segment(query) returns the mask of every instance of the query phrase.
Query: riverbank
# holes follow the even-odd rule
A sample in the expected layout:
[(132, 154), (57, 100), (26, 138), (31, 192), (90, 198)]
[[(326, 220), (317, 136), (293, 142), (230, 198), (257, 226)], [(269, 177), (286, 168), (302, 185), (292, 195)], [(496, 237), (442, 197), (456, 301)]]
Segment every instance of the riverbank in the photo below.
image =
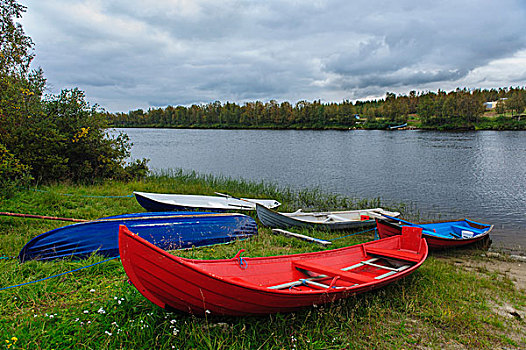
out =
[[(351, 297), (343, 301), (294, 313), (256, 317), (219, 317), (212, 315), (202, 318), (165, 312), (145, 299), (129, 284), (119, 259), (56, 278), (17, 288), (0, 291), (0, 339), (8, 348), (49, 349), (77, 348), (80, 344), (89, 349), (122, 348), (197, 349), (327, 349), (360, 348), (394, 349), (405, 348), (524, 348), (526, 344), (526, 296), (519, 265), (517, 276), (507, 264), (526, 264), (511, 260), (507, 256), (479, 250), (464, 249), (430, 255), (422, 267), (413, 274), (394, 284), (373, 292)], [(157, 192), (171, 192), (211, 194), (215, 191), (234, 195), (276, 199), (283, 202), (283, 211), (304, 207), (334, 208), (343, 207), (355, 208), (380, 205), (379, 200), (360, 201), (314, 191), (297, 191), (264, 184), (180, 172), (165, 176), (152, 176), (143, 181), (126, 183), (114, 182), (82, 186), (62, 184), (38, 188), (46, 192), (25, 190), (2, 202), (1, 211), (90, 219), (117, 214), (144, 211), (133, 198), (127, 196), (134, 190)], [(226, 245), (177, 252), (178, 255), (197, 258), (230, 258), (243, 247), (247, 256), (286, 254), (322, 250), (319, 246), (271, 234), (269, 229), (260, 227), (258, 237)], [(0, 260), (1, 287), (31, 281), (103, 261), (100, 257), (94, 256), (84, 261), (30, 262), (21, 265), (15, 260)], [(65, 224), (54, 221), (0, 217), (0, 252), (6, 256), (15, 256), (27, 240), (41, 233)], [(370, 232), (333, 241), (333, 248), (369, 241), (373, 238)], [(333, 239), (342, 235), (311, 231), (305, 233), (327, 239)], [(503, 272), (496, 271), (495, 266), (503, 266)], [(394, 209), (408, 210), (402, 206)]]
[[(273, 124), (250, 125), (232, 124), (138, 124), (130, 123), (109, 125), (113, 128), (150, 128), (173, 129), (202, 129), (239, 130), (338, 130), (342, 131), (351, 130), (391, 130), (395, 131), (412, 130), (441, 131), (482, 131), (486, 130), (501, 131), (509, 131), (526, 130), (526, 115), (520, 121), (515, 118), (499, 116), (500, 117), (483, 117), (478, 123), (474, 123), (468, 126), (464, 125), (447, 124), (439, 125), (422, 125), (419, 119), (413, 119), (406, 122), (397, 122), (378, 120), (372, 122), (362, 121), (351, 126), (347, 125), (298, 124), (285, 125)], [(407, 123), (407, 126), (400, 128), (396, 127)]]

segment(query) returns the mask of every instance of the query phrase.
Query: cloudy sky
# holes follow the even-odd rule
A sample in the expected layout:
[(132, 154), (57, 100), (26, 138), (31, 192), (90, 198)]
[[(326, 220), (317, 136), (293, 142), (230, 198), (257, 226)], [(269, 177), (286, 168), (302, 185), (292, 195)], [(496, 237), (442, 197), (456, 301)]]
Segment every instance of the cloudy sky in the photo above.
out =
[(387, 91), (405, 95), (411, 90), (451, 90), (457, 87), (486, 88), (526, 85), (526, 0), (399, 0), (395, 1), (331, 0), (245, 0), (19, 0), (28, 8), (21, 23), (35, 44), (35, 66), (42, 67), (48, 80), (49, 93), (57, 93), (64, 88), (78, 87), (86, 92), (88, 100), (114, 112), (143, 108), (214, 102), (276, 101), (321, 100), (325, 102), (383, 97)]

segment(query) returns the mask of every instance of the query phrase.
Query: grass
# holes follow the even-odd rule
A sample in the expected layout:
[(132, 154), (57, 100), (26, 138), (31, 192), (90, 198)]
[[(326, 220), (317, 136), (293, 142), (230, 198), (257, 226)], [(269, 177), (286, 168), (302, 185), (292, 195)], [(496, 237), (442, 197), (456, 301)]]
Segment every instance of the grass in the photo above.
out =
[[(519, 291), (510, 279), (487, 270), (469, 271), (455, 265), (455, 259), (483, 259), (479, 250), (463, 250), (430, 256), (421, 268), (403, 280), (376, 291), (355, 296), (332, 304), (305, 309), (299, 312), (258, 317), (197, 317), (180, 313), (169, 313), (146, 300), (130, 284), (118, 259), (45, 281), (12, 289), (0, 291), (0, 341), (6, 349), (289, 349), (354, 349), (369, 348), (388, 349), (411, 348), (524, 348), (526, 344), (525, 320), (499, 315), (494, 305), (511, 304), (524, 314), (526, 299), (524, 290)], [(38, 188), (49, 192), (22, 190), (11, 198), (2, 200), (0, 210), (44, 215), (90, 219), (117, 214), (144, 211), (133, 198), (98, 198), (85, 196), (126, 196), (137, 190), (143, 191), (212, 194), (216, 191), (233, 195), (276, 199), (283, 203), (282, 210), (294, 210), (300, 207), (321, 209), (336, 208), (356, 208), (382, 205), (378, 199), (360, 200), (322, 193), (316, 190), (296, 191), (266, 184), (175, 171), (153, 176), (143, 181), (127, 183), (110, 182), (85, 186), (58, 184)], [(273, 235), (268, 228), (259, 227), (259, 236), (230, 244), (176, 252), (180, 255), (197, 258), (213, 258), (232, 257), (241, 248), (247, 249), (246, 256), (288, 254), (326, 249), (310, 243)], [(35, 280), (99, 262), (105, 258), (93, 256), (87, 260), (19, 263), (15, 260), (0, 260), (0, 288)], [(0, 217), (0, 255), (14, 256), (28, 240), (40, 233), (67, 224), (62, 222), (4, 217)], [(371, 240), (371, 232), (334, 240), (333, 248)], [(307, 234), (331, 240), (350, 233), (331, 233), (302, 231)]]

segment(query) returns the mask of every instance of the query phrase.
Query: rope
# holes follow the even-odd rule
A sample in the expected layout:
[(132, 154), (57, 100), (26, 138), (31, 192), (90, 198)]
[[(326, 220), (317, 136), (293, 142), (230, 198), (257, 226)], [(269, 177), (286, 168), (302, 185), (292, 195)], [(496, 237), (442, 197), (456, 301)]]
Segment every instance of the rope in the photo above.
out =
[(4, 212), (0, 212), (0, 216), (11, 216), (15, 217), (32, 218), (42, 219), (53, 220), (65, 221), (78, 222), (85, 222), (90, 220), (70, 218), (54, 217), (50, 216), (46, 216), (29, 214), (16, 213)]
[(2, 256), (1, 255), (0, 260), (6, 260), (13, 259), (16, 257), (12, 256)]
[(130, 198), (135, 196), (133, 194), (129, 195), (119, 196), (103, 196), (83, 195), (75, 194), (61, 193), (51, 192), (46, 190), (34, 189), (29, 189), (36, 192), (56, 193), (55, 194), (59, 195), (68, 196), (73, 196), (89, 198)]
[(245, 269), (247, 269), (248, 265), (246, 261), (243, 257), (239, 257), (239, 264), (240, 268)]
[(119, 257), (115, 257), (99, 262), (86, 266), (81, 267), (76, 269), (65, 272), (55, 275), (44, 278), (37, 280), (24, 283), (7, 287), (0, 288), (0, 291), (9, 289), (22, 286), (31, 284), (43, 281), (49, 279), (57, 277), (74, 272), (87, 268), (100, 264), (101, 264), (115, 259)]
[(376, 228), (373, 228), (369, 229), (362, 231), (351, 234), (344, 236), (338, 237), (331, 240), (333, 241), (344, 238), (352, 236), (363, 233), (368, 232), (374, 230), (376, 230)]

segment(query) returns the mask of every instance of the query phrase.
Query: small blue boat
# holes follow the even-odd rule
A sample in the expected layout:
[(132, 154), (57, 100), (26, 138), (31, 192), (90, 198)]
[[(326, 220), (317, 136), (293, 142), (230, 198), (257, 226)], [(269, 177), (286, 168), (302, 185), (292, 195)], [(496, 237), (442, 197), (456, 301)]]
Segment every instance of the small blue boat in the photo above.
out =
[(422, 235), (426, 240), (430, 249), (437, 249), (454, 248), (472, 244), (489, 238), (489, 232), (493, 229), (493, 225), (481, 223), (466, 219), (451, 221), (446, 221), (431, 223), (416, 224), (401, 219), (383, 215), (387, 219), (377, 219), (377, 230), (380, 238), (384, 238), (401, 234), (402, 226), (410, 226), (422, 228)]
[(51, 260), (59, 258), (85, 258), (94, 253), (107, 257), (119, 257), (118, 234), (120, 225), (125, 225), (143, 238), (162, 249), (171, 250), (224, 243), (239, 239), (247, 238), (257, 233), (257, 225), (254, 219), (246, 215), (234, 213), (183, 212), (158, 212), (154, 213), (140, 213), (119, 215), (66, 226), (43, 233), (30, 240), (21, 250), (18, 257), (21, 262), (32, 260)]

